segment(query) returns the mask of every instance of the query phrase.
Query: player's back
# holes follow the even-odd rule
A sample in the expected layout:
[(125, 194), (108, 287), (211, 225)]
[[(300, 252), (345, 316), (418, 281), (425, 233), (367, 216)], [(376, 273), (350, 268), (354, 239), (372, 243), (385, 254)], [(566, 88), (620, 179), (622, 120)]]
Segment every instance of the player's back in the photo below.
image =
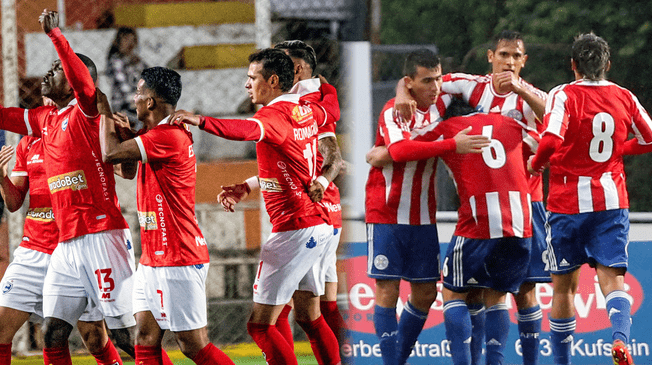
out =
[(495, 113), (477, 114), (450, 118), (437, 125), (434, 132), (444, 138), (451, 138), (468, 126), (474, 127), (469, 134), (481, 134), (491, 139), (490, 147), (485, 148), (481, 154), (467, 154), (447, 153), (441, 157), (453, 174), (460, 198), (459, 219), (455, 234), (462, 237), (482, 239), (505, 237), (531, 237), (530, 199), (529, 188), (523, 160), (523, 131), (528, 127), (513, 119)]
[(316, 177), (317, 165), (317, 144), (318, 126), (325, 118), (324, 112), (316, 105), (299, 101), (299, 95), (287, 94), (276, 99), (277, 101), (260, 109), (253, 118), (261, 122), (264, 130), (262, 140), (256, 145), (260, 184), (267, 210), (275, 232), (304, 228), (328, 222), (328, 216), (324, 208), (312, 202), (307, 193), (312, 181)]

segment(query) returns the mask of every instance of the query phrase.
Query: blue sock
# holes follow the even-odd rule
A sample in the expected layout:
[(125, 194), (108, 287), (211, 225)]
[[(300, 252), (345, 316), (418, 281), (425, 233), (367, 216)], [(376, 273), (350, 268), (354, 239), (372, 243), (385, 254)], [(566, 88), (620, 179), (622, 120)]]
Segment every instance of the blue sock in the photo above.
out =
[(450, 347), (453, 364), (458, 365), (465, 364), (470, 364), (471, 359), (470, 346), (470, 342), (472, 334), (471, 322), (468, 308), (463, 300), (453, 300), (445, 303), (444, 308), (444, 320), (447, 338), (450, 342)]
[(482, 362), (482, 352), (484, 344), (485, 326), (485, 306), (481, 303), (475, 303), (471, 304), (467, 304), (471, 319), (472, 329), (471, 356), (471, 365), (480, 365)]
[(575, 317), (559, 319), (549, 318), (551, 333), (551, 342), (553, 353), (554, 362), (558, 365), (567, 365), (571, 364), (571, 347), (573, 343), (573, 335), (576, 328), (576, 324)]
[(428, 314), (417, 309), (408, 301), (402, 311), (398, 325), (398, 334), (397, 338), (398, 346), (398, 364), (400, 365), (405, 364), (411, 353), (415, 343), (425, 324)]
[(379, 339), (379, 343), (384, 365), (395, 365), (397, 357), (397, 347), (396, 343), (398, 330), (396, 315), (396, 308), (387, 308), (376, 305), (374, 309), (374, 322), (376, 333)]
[(612, 327), (612, 336), (613, 340), (621, 340), (627, 345), (630, 336), (631, 318), (631, 305), (624, 291), (616, 290), (608, 294), (606, 298), (606, 308)]
[(524, 365), (535, 365), (538, 363), (539, 347), (539, 338), (541, 330), (542, 316), (542, 312), (538, 304), (533, 307), (518, 311), (518, 327)]
[(506, 303), (500, 303), (486, 309), (486, 323), (485, 327), (486, 347), (486, 365), (503, 364), (504, 362), (504, 352), (506, 347), (510, 324), (508, 309)]

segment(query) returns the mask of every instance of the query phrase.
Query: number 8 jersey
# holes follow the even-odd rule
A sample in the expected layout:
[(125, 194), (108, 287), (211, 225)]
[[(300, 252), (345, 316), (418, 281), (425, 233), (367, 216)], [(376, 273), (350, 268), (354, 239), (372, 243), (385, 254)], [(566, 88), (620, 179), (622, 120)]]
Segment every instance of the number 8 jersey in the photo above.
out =
[(624, 145), (630, 133), (634, 134), (641, 144), (652, 144), (652, 121), (637, 99), (630, 91), (606, 80), (598, 81), (578, 80), (571, 83), (558, 86), (552, 90), (547, 101), (545, 119), (548, 126), (544, 134), (555, 136), (562, 139), (561, 145), (556, 151), (548, 149), (544, 139), (537, 154), (537, 160), (543, 161), (550, 155), (550, 190), (547, 202), (547, 209), (554, 213), (570, 214), (628, 208), (629, 204), (622, 155)]

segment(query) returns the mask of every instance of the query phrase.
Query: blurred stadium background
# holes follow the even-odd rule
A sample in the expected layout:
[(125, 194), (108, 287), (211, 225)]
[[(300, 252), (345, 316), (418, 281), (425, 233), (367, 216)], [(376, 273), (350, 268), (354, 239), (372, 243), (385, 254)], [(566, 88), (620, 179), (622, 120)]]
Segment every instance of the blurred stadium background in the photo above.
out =
[[(342, 190), (345, 214), (358, 230), (342, 240), (364, 241), (364, 185), (368, 169), (363, 157), (374, 137), (376, 121), (383, 104), (394, 95), (394, 85), (401, 76), (404, 54), (420, 46), (440, 51), (445, 72), (460, 71), (483, 74), (489, 71), (485, 56), (493, 33), (506, 28), (524, 32), (530, 58), (522, 76), (543, 91), (571, 79), (569, 50), (573, 35), (593, 30), (611, 43), (614, 80), (635, 92), (649, 111), (652, 106), (652, 77), (645, 77), (650, 72), (652, 31), (648, 15), (652, 12), (644, 2), (633, 2), (630, 9), (622, 9), (617, 1), (554, 1), (412, 0), (238, 0), (226, 1), (156, 0), (3, 0), (0, 11), (2, 31), (0, 39), (3, 55), (0, 98), (4, 106), (34, 107), (40, 105), (40, 80), (57, 56), (47, 36), (41, 30), (37, 19), (43, 8), (60, 11), (63, 31), (75, 51), (91, 56), (99, 68), (99, 87), (110, 97), (111, 86), (106, 74), (107, 53), (119, 26), (135, 27), (138, 37), (137, 54), (150, 66), (174, 67), (182, 76), (184, 89), (178, 107), (207, 115), (241, 118), (254, 114), (244, 89), (248, 53), (286, 39), (301, 39), (314, 46), (318, 56), (318, 71), (339, 89), (342, 119), (338, 126), (338, 138), (346, 160), (352, 163), (346, 177), (337, 182)], [(256, 174), (254, 143), (231, 142), (194, 130), (195, 149), (198, 159), (197, 214), (211, 253), (211, 269), (207, 283), (210, 339), (217, 344), (234, 344), (251, 341), (245, 326), (251, 303), (251, 291), (259, 248), (269, 232), (259, 195), (252, 194), (236, 213), (226, 213), (214, 202), (220, 186), (236, 182)], [(649, 211), (652, 204), (652, 190), (649, 179), (649, 157), (627, 158), (633, 211)], [(22, 213), (5, 215), (0, 230), (0, 272), (22, 237)], [(118, 194), (134, 240), (139, 241), (134, 182), (118, 179)], [(438, 169), (438, 209), (451, 212), (457, 208), (454, 189), (444, 169)], [(14, 344), (15, 350), (25, 352), (39, 348), (38, 337), (26, 327)], [(347, 309), (346, 288), (343, 284), (341, 308)], [(17, 145), (18, 136), (6, 135), (7, 143)], [(302, 331), (296, 326), (296, 339), (304, 339)], [(81, 348), (81, 340), (75, 339), (74, 345)], [(167, 337), (169, 347), (177, 346)]]

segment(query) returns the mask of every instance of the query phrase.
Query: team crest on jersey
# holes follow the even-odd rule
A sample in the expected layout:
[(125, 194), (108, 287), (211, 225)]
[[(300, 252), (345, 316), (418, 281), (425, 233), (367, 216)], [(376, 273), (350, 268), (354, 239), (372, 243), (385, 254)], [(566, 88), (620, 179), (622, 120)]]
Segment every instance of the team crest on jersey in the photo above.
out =
[(83, 190), (88, 188), (87, 181), (83, 170), (77, 170), (48, 178), (48, 182), (49, 188), (51, 193), (53, 193), (67, 189), (75, 191)]
[(155, 212), (144, 212), (138, 211), (138, 218), (140, 227), (144, 229), (145, 230), (157, 230), (158, 228), (157, 220)]
[(293, 120), (299, 124), (302, 124), (313, 121), (313, 112), (311, 107), (306, 105), (298, 105), (293, 108), (291, 115)]
[(506, 116), (516, 120), (521, 121), (523, 120), (523, 115), (520, 111), (516, 109), (511, 109), (513, 110), (509, 110), (506, 114)]
[(259, 179), (261, 191), (272, 192), (282, 192), (283, 190), (277, 178), (264, 178), (260, 177)]
[(2, 293), (5, 294), (6, 294), (12, 290), (13, 286), (13, 280), (9, 280), (3, 284), (2, 289)]
[(61, 127), (63, 131), (66, 131), (68, 125), (69, 119), (70, 118), (65, 118), (63, 122), (62, 123)]
[(31, 208), (28, 210), (25, 218), (30, 219), (41, 222), (51, 222), (55, 220), (52, 208), (50, 207), (43, 208)]
[(313, 236), (311, 237), (309, 241), (306, 243), (306, 247), (309, 249), (316, 247), (317, 243)]

